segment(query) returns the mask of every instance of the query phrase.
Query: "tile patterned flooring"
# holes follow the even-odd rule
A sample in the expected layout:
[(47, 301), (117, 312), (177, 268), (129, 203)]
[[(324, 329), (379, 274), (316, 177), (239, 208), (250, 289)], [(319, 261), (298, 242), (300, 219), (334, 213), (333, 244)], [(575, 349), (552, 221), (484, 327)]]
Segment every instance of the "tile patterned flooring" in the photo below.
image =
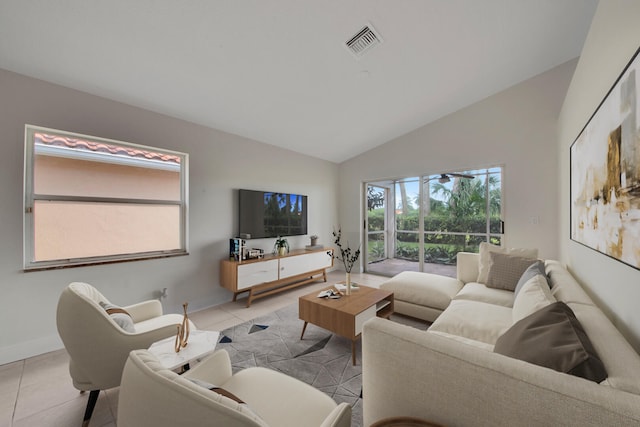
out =
[[(68, 354), (62, 349), (0, 366), (0, 427), (57, 427), (80, 426), (88, 398), (88, 393), (81, 393), (73, 387), (68, 371)], [(200, 329), (220, 331), (276, 310), (298, 301), (298, 297), (314, 290), (328, 286), (323, 282), (319, 282), (254, 301), (250, 308), (245, 308), (246, 298), (240, 298), (235, 302), (229, 302), (193, 313), (189, 316)], [(116, 427), (118, 395), (118, 389), (114, 388), (100, 393), (90, 425), (94, 427)], [(354, 273), (351, 280), (368, 286), (377, 287), (388, 278), (374, 275)], [(334, 283), (344, 279), (344, 272), (335, 271), (328, 274), (328, 283)]]

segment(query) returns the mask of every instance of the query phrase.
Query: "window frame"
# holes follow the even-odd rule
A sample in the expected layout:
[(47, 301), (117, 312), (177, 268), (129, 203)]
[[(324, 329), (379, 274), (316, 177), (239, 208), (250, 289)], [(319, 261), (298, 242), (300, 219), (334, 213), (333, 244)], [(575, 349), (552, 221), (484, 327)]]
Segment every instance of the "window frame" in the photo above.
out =
[[(189, 199), (188, 195), (189, 155), (185, 153), (127, 142), (26, 124), (24, 137), (25, 149), (24, 159), (23, 208), (23, 267), (25, 271), (92, 265), (187, 255), (189, 249), (188, 228), (188, 211)], [(64, 195), (38, 194), (34, 191), (35, 160), (37, 153), (35, 147), (35, 133), (45, 133), (68, 138), (77, 138), (95, 142), (148, 151), (180, 157), (179, 173), (180, 181), (180, 200), (144, 199), (117, 197), (73, 196)], [(176, 249), (139, 252), (38, 261), (35, 260), (35, 235), (34, 206), (37, 200), (89, 203), (108, 203), (128, 205), (174, 205), (179, 207), (180, 248)], [(110, 164), (140, 167), (146, 161), (131, 157), (130, 159), (118, 157), (108, 159)], [(60, 157), (84, 160), (93, 160), (97, 155), (91, 152), (82, 152), (76, 151), (72, 155)], [(157, 169), (163, 169), (163, 165), (159, 163), (152, 166)]]

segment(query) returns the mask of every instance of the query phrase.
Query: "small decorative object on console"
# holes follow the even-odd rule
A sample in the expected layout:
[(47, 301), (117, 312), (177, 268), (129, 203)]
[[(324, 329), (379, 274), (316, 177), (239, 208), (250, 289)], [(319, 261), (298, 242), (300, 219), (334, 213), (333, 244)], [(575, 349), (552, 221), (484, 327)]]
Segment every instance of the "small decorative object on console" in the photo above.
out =
[(246, 259), (246, 241), (241, 238), (230, 238), (230, 243), (229, 258), (237, 261), (241, 261)]
[(250, 249), (247, 253), (247, 258), (250, 259), (259, 259), (264, 257), (264, 250), (256, 248), (252, 248), (254, 249)]
[(188, 304), (186, 301), (183, 305), (183, 309), (184, 315), (182, 323), (179, 325), (177, 325), (177, 333), (175, 343), (175, 352), (177, 353), (183, 348), (187, 346), (190, 332), (189, 319), (188, 321), (187, 308)]
[(282, 256), (289, 252), (289, 245), (287, 239), (282, 237), (278, 237), (275, 242), (274, 246), (274, 250), (273, 252), (279, 254), (277, 255)]
[(316, 235), (311, 235), (310, 238), (310, 246), (312, 246), (312, 247), (317, 245), (318, 236)]

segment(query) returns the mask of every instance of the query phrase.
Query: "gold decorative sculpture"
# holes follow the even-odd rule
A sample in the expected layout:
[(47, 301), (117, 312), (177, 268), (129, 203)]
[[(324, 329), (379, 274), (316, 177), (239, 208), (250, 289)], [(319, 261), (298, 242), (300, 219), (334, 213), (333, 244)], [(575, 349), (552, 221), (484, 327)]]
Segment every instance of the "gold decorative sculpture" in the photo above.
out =
[(186, 301), (183, 305), (183, 310), (184, 314), (182, 323), (177, 326), (177, 331), (175, 343), (175, 352), (177, 353), (183, 348), (187, 346), (190, 329), (188, 317), (187, 312), (188, 303)]

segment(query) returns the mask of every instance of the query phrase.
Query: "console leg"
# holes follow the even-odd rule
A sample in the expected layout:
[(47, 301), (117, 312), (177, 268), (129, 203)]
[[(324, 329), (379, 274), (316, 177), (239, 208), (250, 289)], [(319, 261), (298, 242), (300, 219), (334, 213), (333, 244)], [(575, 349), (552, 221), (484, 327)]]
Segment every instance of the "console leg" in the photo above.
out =
[(253, 296), (253, 288), (251, 288), (251, 290), (249, 292), (248, 298), (246, 306), (246, 308), (249, 308), (252, 302)]

